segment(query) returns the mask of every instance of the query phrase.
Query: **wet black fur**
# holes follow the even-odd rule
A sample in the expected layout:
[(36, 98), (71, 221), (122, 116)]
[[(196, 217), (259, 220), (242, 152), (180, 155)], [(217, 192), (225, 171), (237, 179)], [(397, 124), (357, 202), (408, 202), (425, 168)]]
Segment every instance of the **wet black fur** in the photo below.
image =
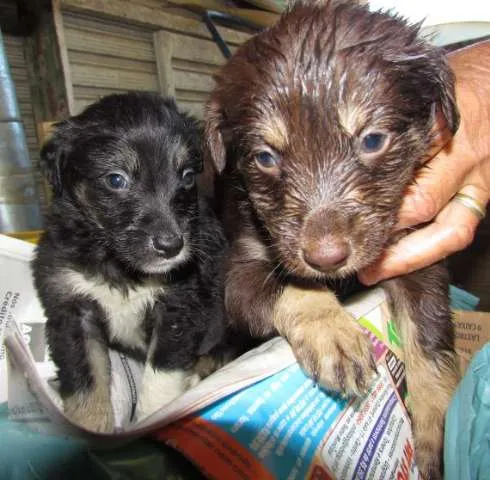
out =
[[(93, 376), (86, 352), (87, 338), (93, 338), (105, 345), (121, 350), (144, 362), (148, 352), (129, 343), (114, 342), (109, 339), (105, 313), (98, 302), (88, 296), (76, 294), (63, 281), (62, 273), (66, 268), (81, 273), (88, 278), (99, 278), (122, 293), (149, 283), (160, 284), (165, 288), (164, 294), (159, 294), (152, 309), (147, 309), (141, 326), (148, 346), (154, 329), (158, 329), (158, 343), (153, 358), (149, 359), (156, 368), (191, 368), (199, 355), (209, 352), (222, 339), (224, 320), (221, 266), (225, 243), (220, 225), (209, 208), (199, 196), (196, 186), (186, 190), (182, 185), (181, 175), (184, 168), (200, 172), (202, 168), (200, 127), (194, 119), (178, 111), (175, 101), (152, 94), (131, 93), (109, 96), (89, 107), (80, 115), (58, 124), (51, 139), (42, 149), (42, 161), (54, 192), (45, 232), (39, 244), (33, 266), (35, 283), (47, 317), (47, 338), (53, 359), (58, 368), (62, 396), (69, 396), (93, 385)], [(169, 266), (165, 272), (150, 273), (147, 268), (160, 259), (148, 246), (148, 238), (168, 230), (188, 235), (190, 254), (185, 260)], [(108, 188), (105, 175), (114, 170), (124, 170), (131, 178), (131, 188), (123, 194)], [(175, 145), (187, 152), (185, 163), (177, 169), (171, 152)], [(136, 158), (134, 169), (129, 164)]]

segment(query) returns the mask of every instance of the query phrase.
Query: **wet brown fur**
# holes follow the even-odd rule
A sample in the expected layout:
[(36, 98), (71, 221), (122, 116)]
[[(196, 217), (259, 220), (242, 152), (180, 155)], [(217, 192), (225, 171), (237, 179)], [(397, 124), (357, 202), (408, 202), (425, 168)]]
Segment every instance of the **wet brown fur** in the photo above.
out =
[[(206, 112), (207, 151), (222, 176), (224, 224), (233, 247), (228, 269), (225, 304), (236, 327), (265, 338), (278, 332), (287, 338), (302, 366), (325, 386), (349, 394), (363, 394), (375, 369), (366, 338), (326, 286), (328, 281), (348, 278), (377, 259), (395, 239), (394, 229), (403, 193), (423, 164), (433, 139), (435, 118), (443, 118), (450, 132), (457, 130), (458, 116), (454, 96), (453, 76), (442, 52), (418, 37), (418, 26), (410, 26), (402, 19), (386, 13), (371, 12), (351, 1), (298, 2), (282, 16), (277, 25), (258, 35), (241, 47), (220, 73)], [(458, 379), (448, 298), (448, 281), (444, 269), (439, 265), (383, 283), (392, 303), (404, 342), (418, 465), (425, 477), (440, 478), (444, 411)], [(308, 253), (328, 256), (339, 242), (347, 246), (348, 258), (338, 267), (316, 268), (306, 260)], [(368, 156), (360, 147), (363, 136), (370, 132), (383, 132), (389, 140), (382, 152)], [(276, 165), (264, 172), (256, 160), (261, 151), (273, 152)]]

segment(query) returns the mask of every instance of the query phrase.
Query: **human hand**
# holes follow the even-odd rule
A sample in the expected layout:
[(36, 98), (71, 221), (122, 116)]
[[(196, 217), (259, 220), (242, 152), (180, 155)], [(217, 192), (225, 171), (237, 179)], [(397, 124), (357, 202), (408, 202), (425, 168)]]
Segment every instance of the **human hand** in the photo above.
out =
[(466, 248), (472, 241), (481, 218), (465, 205), (451, 199), (459, 192), (471, 196), (484, 210), (490, 198), (490, 40), (455, 52), (448, 57), (456, 77), (456, 97), (461, 116), (460, 126), (453, 139), (421, 169), (415, 183), (409, 189), (402, 203), (399, 216), (399, 229), (406, 229), (429, 222), (426, 226), (416, 230), (404, 237), (390, 248), (379, 262), (368, 267), (359, 273), (359, 279), (367, 286), (391, 277), (411, 272), (432, 264), (459, 250)]

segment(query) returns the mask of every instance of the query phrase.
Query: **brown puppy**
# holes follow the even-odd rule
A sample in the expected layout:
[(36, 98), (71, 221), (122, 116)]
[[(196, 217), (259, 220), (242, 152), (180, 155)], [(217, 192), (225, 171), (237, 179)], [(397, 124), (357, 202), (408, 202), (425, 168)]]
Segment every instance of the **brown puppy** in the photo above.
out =
[[(326, 387), (356, 396), (364, 393), (375, 371), (369, 341), (326, 286), (327, 280), (347, 278), (376, 260), (395, 239), (394, 228), (403, 193), (421, 167), (434, 137), (434, 126), (442, 119), (453, 134), (458, 123), (453, 86), (453, 77), (441, 51), (418, 38), (418, 27), (386, 13), (373, 13), (357, 3), (334, 1), (297, 3), (284, 14), (276, 26), (256, 36), (240, 48), (219, 75), (207, 109), (206, 126), (207, 150), (218, 170), (223, 172), (225, 225), (233, 245), (226, 295), (227, 308), (236, 326), (261, 337), (278, 333), (287, 338), (303, 368)], [(403, 339), (418, 466), (430, 478), (440, 478), (444, 414), (458, 379), (453, 343), (453, 333), (448, 302), (448, 280), (444, 269), (438, 265), (383, 283), (395, 310), (398, 328)]]

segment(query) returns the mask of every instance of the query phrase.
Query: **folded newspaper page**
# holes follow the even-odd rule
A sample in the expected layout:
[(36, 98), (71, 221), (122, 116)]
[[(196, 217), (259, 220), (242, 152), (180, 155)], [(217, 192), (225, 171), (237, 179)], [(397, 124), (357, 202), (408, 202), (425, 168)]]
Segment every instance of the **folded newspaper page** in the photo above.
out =
[(179, 450), (201, 468), (210, 478), (231, 480), (246, 479), (398, 479), (420, 478), (414, 460), (414, 450), (409, 421), (403, 400), (406, 395), (403, 363), (377, 336), (382, 337), (394, 350), (398, 350), (398, 338), (386, 316), (387, 311), (382, 294), (378, 292), (369, 296), (368, 302), (354, 303), (352, 312), (359, 313), (365, 306), (369, 310), (360, 317), (360, 322), (369, 329), (379, 373), (365, 398), (347, 400), (326, 392), (316, 386), (302, 371), (296, 362), (279, 373), (255, 384), (195, 414), (172, 424), (156, 433), (156, 437)]
[(366, 397), (359, 399), (344, 399), (323, 390), (301, 371), (287, 342), (280, 338), (275, 338), (230, 363), (154, 414), (137, 422), (132, 421), (142, 369), (140, 364), (115, 351), (111, 352), (112, 382), (112, 399), (117, 429), (112, 435), (86, 431), (65, 417), (56, 387), (56, 373), (44, 340), (44, 316), (33, 286), (29, 263), (33, 253), (32, 245), (0, 235), (0, 340), (5, 339), (8, 355), (2, 349), (0, 359), (0, 402), (8, 400), (10, 418), (30, 423), (34, 427), (76, 435), (106, 448), (148, 434), (178, 449), (212, 479), (351, 479), (372, 478), (419, 479), (414, 459), (410, 423), (404, 404), (405, 390), (404, 371), (398, 337), (391, 321), (383, 290), (375, 289), (346, 303), (346, 307), (366, 330), (372, 341), (379, 372)]

